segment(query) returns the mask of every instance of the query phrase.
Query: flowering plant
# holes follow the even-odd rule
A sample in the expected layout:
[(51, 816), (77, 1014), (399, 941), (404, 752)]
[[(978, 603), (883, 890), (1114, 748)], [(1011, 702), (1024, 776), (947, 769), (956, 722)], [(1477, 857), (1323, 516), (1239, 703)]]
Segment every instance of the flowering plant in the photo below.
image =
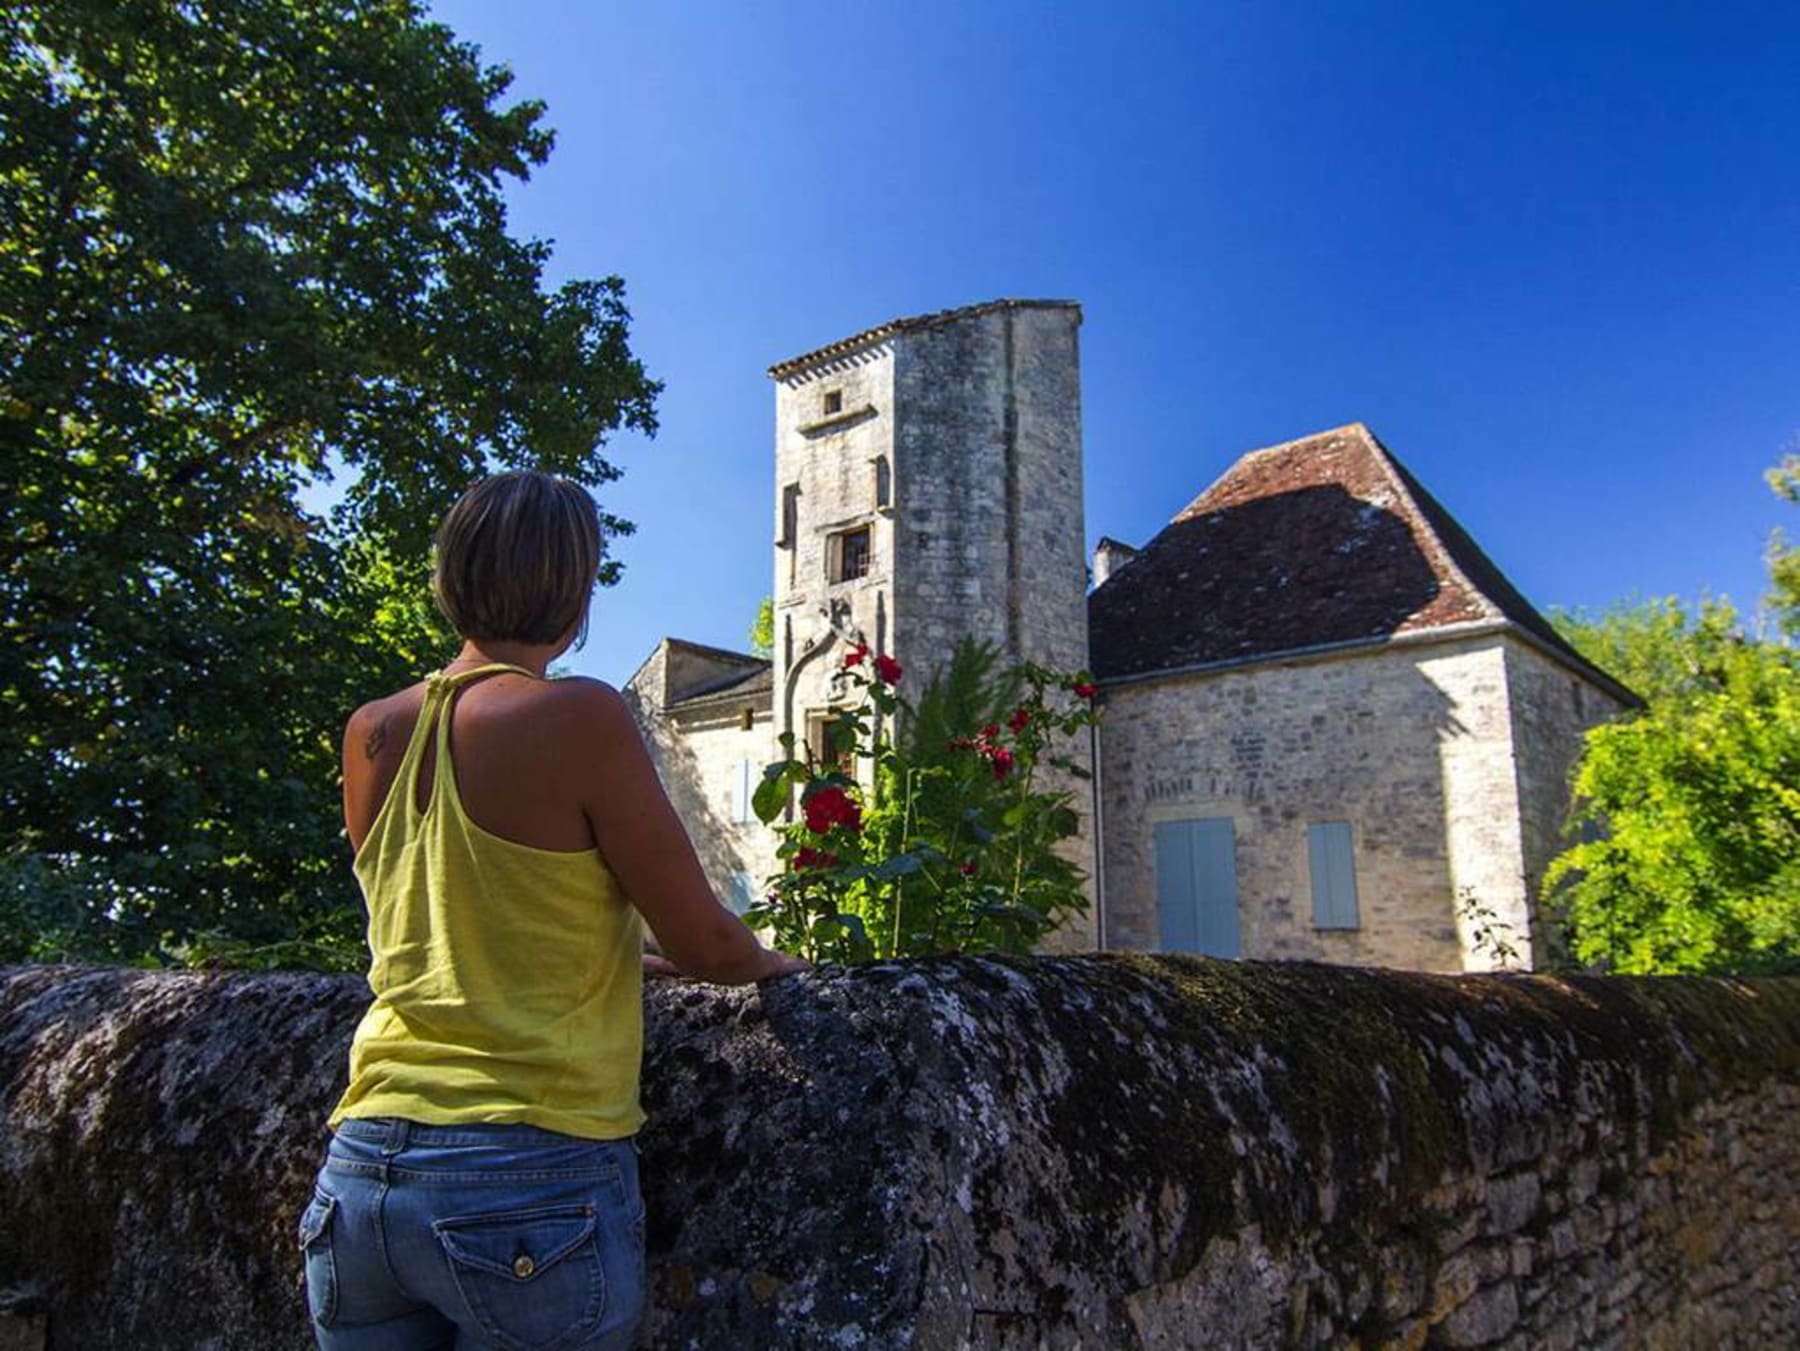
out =
[(766, 899), (745, 915), (752, 925), (772, 928), (778, 945), (815, 960), (852, 961), (928, 953), (989, 950), (1026, 951), (1065, 916), (1085, 910), (1084, 876), (1057, 848), (1079, 830), (1080, 819), (1067, 788), (1046, 787), (1040, 771), (1051, 767), (1071, 778), (1089, 778), (1066, 744), (1098, 719), (1092, 702), (1099, 691), (1085, 672), (1069, 675), (1027, 662), (999, 672), (993, 648), (966, 641), (913, 705), (897, 692), (905, 671), (895, 659), (853, 646), (842, 659), (844, 674), (861, 695), (859, 705), (838, 715), (837, 725), (850, 738), (850, 755), (840, 763), (823, 763), (789, 734), (781, 739), (786, 758), (768, 767), (752, 806), (766, 824), (787, 816), (777, 854), (785, 869), (770, 879)]

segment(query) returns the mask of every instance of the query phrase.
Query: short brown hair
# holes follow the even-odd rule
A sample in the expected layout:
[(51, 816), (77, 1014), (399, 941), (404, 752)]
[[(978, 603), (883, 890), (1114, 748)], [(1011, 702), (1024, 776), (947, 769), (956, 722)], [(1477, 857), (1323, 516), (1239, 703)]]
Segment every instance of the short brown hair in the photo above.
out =
[(578, 622), (584, 636), (587, 607), (597, 576), (602, 548), (596, 506), (585, 488), (568, 480), (533, 471), (512, 471), (480, 480), (467, 489), (443, 520), (436, 534), (432, 589), (439, 609), (464, 638), (531, 643), (553, 643)]

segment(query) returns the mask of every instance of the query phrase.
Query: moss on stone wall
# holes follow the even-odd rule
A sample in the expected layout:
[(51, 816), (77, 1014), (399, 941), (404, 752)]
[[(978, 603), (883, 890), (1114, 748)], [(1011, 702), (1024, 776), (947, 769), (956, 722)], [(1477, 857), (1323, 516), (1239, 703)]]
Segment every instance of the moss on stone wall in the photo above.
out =
[[(1521, 1296), (1495, 1294), (1507, 1263), (1536, 1262), (1547, 1291), (1566, 1252), (1591, 1263), (1678, 1205), (1733, 1204), (1731, 1191), (1684, 1200), (1661, 1159), (1723, 1159), (1701, 1122), (1722, 1121), (1777, 1159), (1756, 1107), (1800, 1085), (1800, 981), (1450, 976), (1123, 954), (1063, 959), (939, 959), (815, 973), (746, 992), (659, 983), (648, 994), (644, 1148), (653, 1277), (652, 1345), (1143, 1345), (1197, 1338), (1259, 1346), (1423, 1336), (1422, 1328), (1526, 1326)], [(349, 978), (175, 974), (42, 968), (0, 972), (0, 1287), (36, 1282), (49, 1299), (53, 1346), (196, 1347), (229, 1327), (231, 1347), (304, 1347), (290, 1231), (309, 1188), (363, 989)], [(1656, 1290), (1684, 1290), (1679, 1241), (1655, 1249)], [(1736, 1223), (1749, 1241), (1788, 1217), (1746, 1204)]]

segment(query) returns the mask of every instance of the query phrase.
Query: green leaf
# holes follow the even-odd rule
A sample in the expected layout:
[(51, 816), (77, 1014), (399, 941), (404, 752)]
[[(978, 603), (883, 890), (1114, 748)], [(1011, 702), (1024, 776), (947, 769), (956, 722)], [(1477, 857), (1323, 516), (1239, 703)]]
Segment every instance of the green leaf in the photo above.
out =
[(773, 824), (782, 814), (787, 805), (788, 785), (786, 775), (773, 778), (765, 778), (757, 786), (752, 795), (752, 809), (758, 820), (765, 825)]
[(884, 880), (891, 880), (918, 872), (922, 866), (922, 861), (918, 856), (908, 853), (900, 853), (889, 858), (870, 871), (871, 876)]

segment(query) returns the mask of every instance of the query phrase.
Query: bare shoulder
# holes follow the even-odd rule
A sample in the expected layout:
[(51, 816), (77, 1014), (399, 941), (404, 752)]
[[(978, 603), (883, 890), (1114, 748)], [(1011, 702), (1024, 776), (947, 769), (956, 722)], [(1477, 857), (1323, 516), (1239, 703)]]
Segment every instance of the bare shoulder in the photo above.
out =
[(636, 721), (630, 703), (620, 691), (603, 681), (589, 677), (569, 676), (544, 683), (542, 697), (557, 718), (573, 734), (608, 741), (625, 734), (636, 735)]
[(352, 713), (346, 723), (343, 744), (345, 761), (359, 758), (374, 762), (391, 743), (409, 734), (412, 722), (416, 719), (422, 698), (422, 685), (415, 685), (364, 704)]

